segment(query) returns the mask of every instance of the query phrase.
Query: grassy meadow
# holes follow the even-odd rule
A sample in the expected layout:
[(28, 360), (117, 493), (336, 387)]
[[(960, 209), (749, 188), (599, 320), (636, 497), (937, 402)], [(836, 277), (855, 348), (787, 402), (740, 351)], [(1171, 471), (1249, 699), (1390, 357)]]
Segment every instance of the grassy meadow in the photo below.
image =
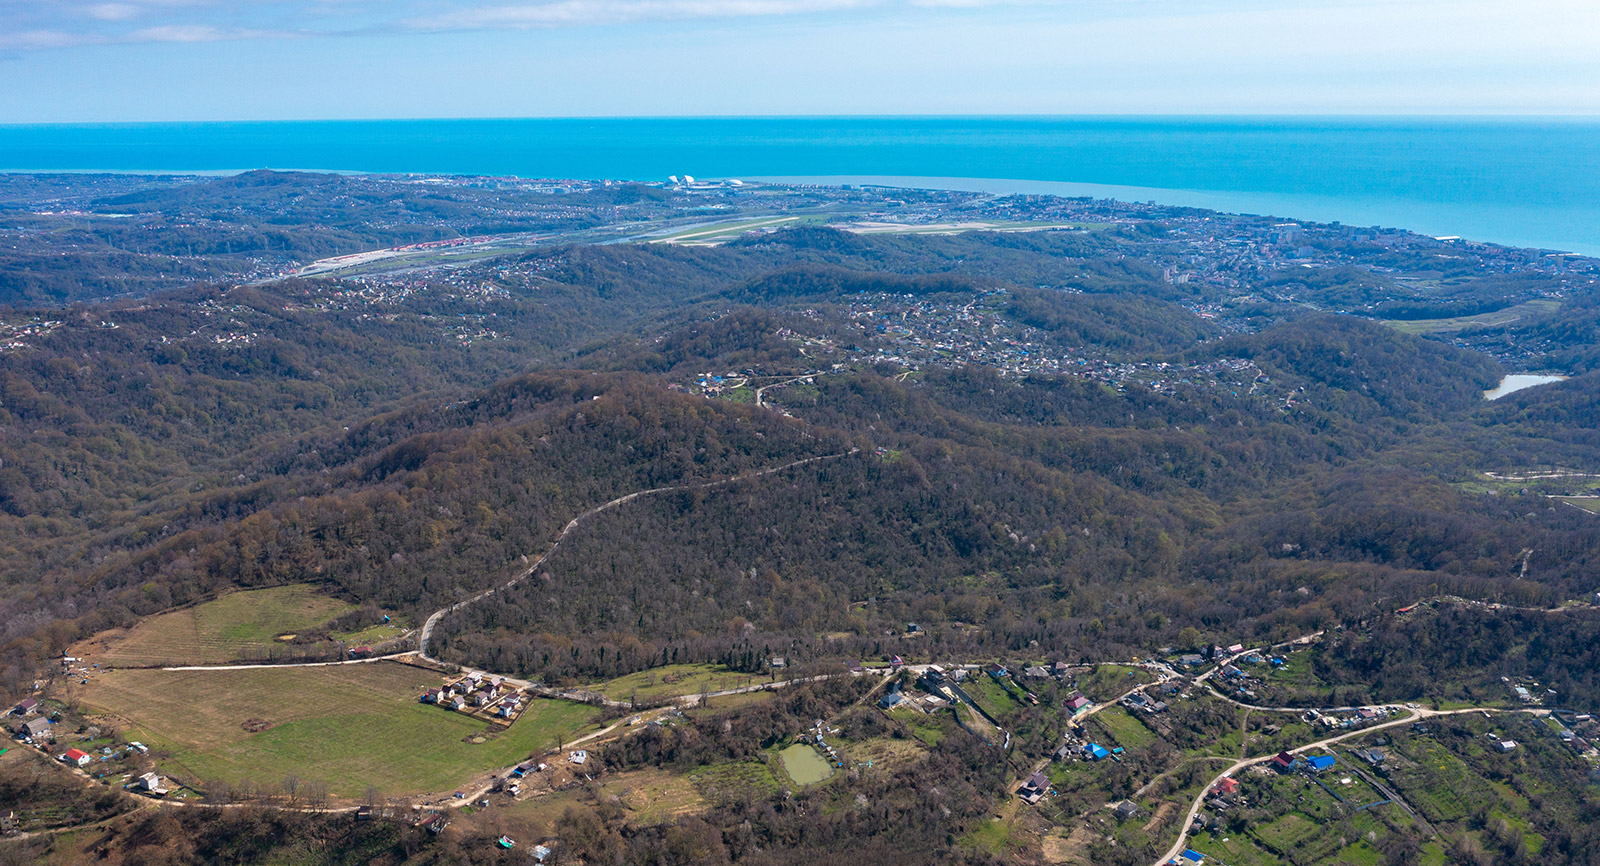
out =
[(470, 742), (486, 732), (483, 722), (418, 702), (420, 692), (443, 681), (438, 674), (396, 663), (381, 662), (360, 665), (220, 671), (117, 670), (96, 677), (81, 698), (87, 709), (115, 717), (128, 738), (141, 740), (161, 752), (161, 770), (199, 784), (214, 780), (274, 785), (290, 775), (325, 783), (335, 796), (360, 797), (370, 784), (389, 795), (447, 791), (481, 773), (508, 766), (588, 729), (599, 714), (594, 707), (565, 701), (539, 700), (507, 731)]

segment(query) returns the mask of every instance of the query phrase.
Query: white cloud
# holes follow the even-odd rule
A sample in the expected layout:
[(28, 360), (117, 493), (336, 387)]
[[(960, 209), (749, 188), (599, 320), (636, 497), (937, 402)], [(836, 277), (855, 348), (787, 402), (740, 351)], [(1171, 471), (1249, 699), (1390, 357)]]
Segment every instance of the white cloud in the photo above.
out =
[(126, 34), (125, 41), (134, 42), (161, 42), (192, 43), (217, 41), (228, 38), (239, 38), (239, 34), (225, 32), (209, 25), (193, 24), (170, 24), (142, 28)]
[(128, 3), (101, 3), (90, 6), (86, 11), (93, 18), (104, 21), (124, 21), (138, 16), (141, 11), (141, 7)]
[(727, 18), (802, 14), (858, 8), (871, 4), (872, 0), (554, 0), (544, 3), (482, 6), (439, 15), (413, 17), (403, 22), (405, 28), (417, 30), (463, 30), (520, 27), (526, 28), (609, 24), (646, 20), (676, 20), (698, 18)]

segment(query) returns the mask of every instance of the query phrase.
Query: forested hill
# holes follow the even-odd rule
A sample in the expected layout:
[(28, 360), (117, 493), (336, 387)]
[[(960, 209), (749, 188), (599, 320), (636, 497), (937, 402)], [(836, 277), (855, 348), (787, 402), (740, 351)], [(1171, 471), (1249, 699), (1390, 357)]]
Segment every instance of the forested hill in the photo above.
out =
[[(1356, 267), (1326, 274), (1186, 273), (1205, 246), (1163, 226), (1126, 221), (1090, 228), (878, 236), (816, 226), (751, 234), (717, 246), (562, 243), (320, 279), (264, 279), (157, 292), (135, 299), (10, 311), (0, 369), (0, 628), (8, 689), (80, 635), (237, 587), (312, 582), (331, 594), (418, 615), (512, 575), (578, 512), (635, 490), (717, 478), (859, 448), (852, 456), (713, 490), (641, 498), (585, 524), (525, 587), (443, 621), (438, 648), (450, 658), (562, 681), (613, 675), (671, 658), (718, 661), (781, 648), (799, 660), (880, 654), (886, 632), (917, 621), (929, 646), (993, 655), (1037, 642), (1070, 654), (1171, 645), (1184, 626), (1212, 635), (1270, 636), (1355, 620), (1380, 603), (1441, 592), (1552, 605), (1586, 590), (1600, 541), (1593, 514), (1482, 474), (1546, 462), (1597, 473), (1592, 376), (1488, 406), (1480, 397), (1507, 365), (1474, 349), (1469, 325), (1429, 338), (1358, 316), (1320, 313), (1297, 291), (1330, 291), (1376, 272)], [(484, 203), (544, 205), (558, 198), (571, 225), (678, 217), (687, 195), (652, 189), (496, 190), (488, 180), (443, 193), (426, 184), (266, 175), (132, 188), (99, 178), (66, 203), (107, 222), (83, 230), (103, 243), (136, 218), (247, 230), (231, 213), (273, 201), (295, 243), (315, 247), (317, 212), (368, 226), (353, 245), (486, 227)], [(1586, 296), (1548, 299), (1552, 278), (1440, 283), (1434, 294), (1451, 305), (1499, 288), (1541, 329), (1569, 314), (1581, 334)], [(55, 216), (11, 208), (11, 227)]]
[(1373, 322), (1353, 317), (1322, 314), (1306, 317), (1253, 334), (1220, 341), (1201, 351), (1212, 357), (1247, 357), (1269, 372), (1306, 387), (1306, 399), (1311, 405), (1331, 409), (1333, 414), (1365, 422), (1416, 421), (1456, 414), (1482, 404), (1482, 394), (1497, 383), (1505, 371), (1489, 357), (1440, 342), (1417, 339)]

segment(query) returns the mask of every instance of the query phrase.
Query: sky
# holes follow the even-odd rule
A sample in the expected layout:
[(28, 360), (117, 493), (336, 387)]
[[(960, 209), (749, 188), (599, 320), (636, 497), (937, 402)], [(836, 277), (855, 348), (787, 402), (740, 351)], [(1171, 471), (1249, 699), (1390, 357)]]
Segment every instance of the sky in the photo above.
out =
[(1311, 114), (1600, 115), (1600, 4), (1590, 0), (1345, 0), (504, 0), (0, 0), (0, 123), (470, 117), (980, 114)]

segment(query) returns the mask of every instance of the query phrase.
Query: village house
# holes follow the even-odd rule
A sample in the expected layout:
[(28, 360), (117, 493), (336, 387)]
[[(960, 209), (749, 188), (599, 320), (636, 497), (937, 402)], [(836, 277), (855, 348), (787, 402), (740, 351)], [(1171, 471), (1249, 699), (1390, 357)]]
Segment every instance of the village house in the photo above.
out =
[(14, 707), (13, 713), (19, 716), (23, 716), (30, 715), (36, 711), (38, 707), (38, 701), (30, 697), (24, 699)]
[(0, 835), (7, 836), (17, 835), (20, 831), (20, 824), (14, 811), (9, 810), (3, 814), (0, 814)]
[(73, 748), (68, 750), (60, 756), (60, 760), (64, 763), (71, 764), (81, 768), (92, 762), (92, 756), (85, 752), (76, 748)]
[(1323, 772), (1335, 766), (1337, 760), (1332, 756), (1311, 756), (1306, 759), (1305, 766), (1307, 771), (1314, 774)]
[(1139, 815), (1141, 810), (1138, 805), (1130, 800), (1123, 800), (1115, 806), (1114, 813), (1119, 820), (1127, 820), (1135, 817)]
[(163, 796), (169, 791), (163, 784), (162, 778), (155, 772), (148, 772), (139, 777), (134, 786), (139, 790), (157, 796)]
[(1212, 790), (1213, 795), (1220, 796), (1228, 796), (1234, 794), (1237, 790), (1239, 786), (1239, 782), (1235, 778), (1228, 776), (1224, 776), (1213, 785)]
[(15, 731), (18, 736), (25, 737), (35, 741), (48, 738), (51, 731), (51, 723), (42, 717), (29, 720), (16, 726)]
[(1283, 751), (1273, 758), (1271, 762), (1272, 767), (1282, 773), (1287, 773), (1295, 769), (1299, 766), (1299, 762), (1298, 758), (1289, 752)]
[(1017, 791), (1018, 796), (1030, 804), (1034, 804), (1044, 797), (1049, 789), (1049, 781), (1043, 772), (1036, 772), (1029, 777)]

